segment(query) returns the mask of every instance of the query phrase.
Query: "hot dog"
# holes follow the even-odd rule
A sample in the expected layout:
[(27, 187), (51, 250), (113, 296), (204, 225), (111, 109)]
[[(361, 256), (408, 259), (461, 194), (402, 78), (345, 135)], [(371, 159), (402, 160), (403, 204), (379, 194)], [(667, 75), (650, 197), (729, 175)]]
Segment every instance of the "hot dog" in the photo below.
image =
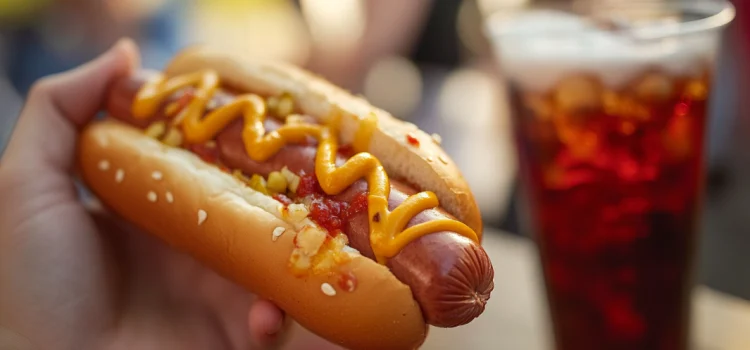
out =
[[(301, 70), (283, 66), (244, 62), (202, 49), (185, 50), (172, 61), (163, 76), (144, 74), (122, 79), (113, 85), (105, 108), (112, 119), (93, 124), (83, 133), (79, 157), (84, 179), (107, 205), (179, 248), (195, 256), (254, 292), (275, 301), (302, 325), (328, 339), (350, 348), (416, 348), (425, 340), (427, 324), (440, 327), (453, 327), (466, 324), (481, 314), (493, 288), (493, 268), (481, 245), (481, 221), (470, 191), (437, 143), (419, 130)], [(233, 180), (232, 185), (254, 193), (247, 202), (286, 222), (272, 229), (272, 243), (291, 236), (288, 249), (274, 252), (286, 259), (284, 266), (274, 268), (300, 284), (321, 286), (315, 296), (364, 295), (358, 306), (339, 298), (353, 313), (322, 311), (328, 307), (298, 298), (314, 296), (272, 287), (268, 276), (238, 277), (246, 272), (233, 261), (243, 248), (229, 254), (185, 242), (202, 232), (177, 237), (152, 221), (179, 221), (181, 217), (166, 211), (156, 219), (154, 213), (144, 215), (130, 202), (134, 200), (111, 184), (101, 181), (101, 157), (127, 154), (138, 157), (141, 165), (154, 161), (167, 168), (172, 166), (165, 155), (148, 153), (139, 146), (159, 144), (159, 149), (196, 155), (214, 176)], [(377, 152), (401, 153), (404, 158), (419, 157), (419, 165), (430, 170), (417, 175), (407, 158), (390, 164)], [(335, 177), (334, 171), (358, 161), (363, 170), (349, 166), (359, 175)], [(164, 201), (175, 203), (182, 189), (174, 188), (164, 194)], [(246, 214), (221, 213), (233, 219), (238, 215), (249, 216), (254, 225), (267, 219)], [(222, 228), (212, 233), (225, 242), (234, 238)], [(207, 223), (207, 210), (197, 209), (198, 224)], [(272, 190), (272, 181), (282, 177), (287, 185)], [(255, 142), (248, 135), (248, 125), (255, 126)], [(378, 240), (378, 233), (387, 232), (390, 241)], [(367, 265), (372, 271), (358, 271), (352, 266)], [(135, 149), (112, 149), (112, 142)], [(377, 148), (383, 145), (399, 147), (398, 151)], [(154, 202), (154, 192), (148, 192), (145, 200)], [(326, 154), (331, 168), (321, 167)], [(252, 115), (265, 107), (267, 116)], [(339, 303), (323, 300), (331, 307), (341, 307)], [(403, 230), (405, 239), (393, 239)], [(438, 207), (436, 198), (449, 204)], [(375, 305), (380, 297), (387, 306)], [(423, 192), (432, 186), (436, 193)], [(317, 239), (323, 231), (326, 239)]]

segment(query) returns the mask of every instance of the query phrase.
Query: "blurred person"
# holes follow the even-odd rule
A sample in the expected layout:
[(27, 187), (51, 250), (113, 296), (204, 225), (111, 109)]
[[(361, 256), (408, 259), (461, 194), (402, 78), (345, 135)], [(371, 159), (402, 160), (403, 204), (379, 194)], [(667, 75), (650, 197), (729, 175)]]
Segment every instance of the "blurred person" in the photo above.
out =
[[(430, 0), (361, 0), (364, 17), (364, 27), (360, 36), (353, 45), (340, 49), (330, 42), (315, 42), (307, 68), (320, 74), (335, 84), (354, 91), (360, 90), (367, 70), (379, 59), (393, 54), (408, 56), (416, 45), (424, 25), (430, 14), (434, 2)], [(299, 7), (311, 3), (298, 0)], [(455, 4), (459, 2), (454, 0), (443, 2)]]
[(0, 28), (0, 34), (3, 38), (2, 50), (4, 58), (3, 70), (18, 91), (24, 95), (32, 83), (43, 76), (73, 68), (93, 58), (110, 46), (120, 37), (127, 36), (136, 40), (143, 49), (144, 65), (148, 67), (161, 67), (184, 43), (180, 35), (180, 20), (183, 16), (182, 11), (189, 2), (170, 0), (34, 0), (43, 4), (32, 13), (18, 20), (5, 20)]
[(185, 39), (181, 36), (183, 12), (189, 1), (173, 0), (2, 0), (0, 7), (0, 100), (5, 108), (0, 115), (0, 153), (4, 148), (23, 99), (33, 82), (44, 76), (73, 68), (95, 57), (122, 36), (134, 38), (142, 48), (144, 67), (158, 68), (164, 65), (170, 57), (184, 45)]

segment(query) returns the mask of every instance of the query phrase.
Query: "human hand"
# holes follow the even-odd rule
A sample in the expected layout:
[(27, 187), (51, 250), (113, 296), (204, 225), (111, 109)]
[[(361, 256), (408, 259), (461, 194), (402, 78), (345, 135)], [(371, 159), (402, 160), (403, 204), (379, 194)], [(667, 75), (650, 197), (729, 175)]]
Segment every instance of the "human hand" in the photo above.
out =
[(159, 241), (98, 208), (85, 204), (77, 195), (72, 175), (78, 130), (99, 111), (109, 82), (137, 68), (139, 59), (137, 47), (126, 39), (95, 60), (74, 70), (41, 80), (32, 89), (0, 165), (0, 336), (0, 345), (9, 332), (29, 341), (34, 349), (238, 349), (279, 347), (288, 325), (282, 311), (268, 301), (259, 300), (201, 265), (189, 257), (171, 250)]

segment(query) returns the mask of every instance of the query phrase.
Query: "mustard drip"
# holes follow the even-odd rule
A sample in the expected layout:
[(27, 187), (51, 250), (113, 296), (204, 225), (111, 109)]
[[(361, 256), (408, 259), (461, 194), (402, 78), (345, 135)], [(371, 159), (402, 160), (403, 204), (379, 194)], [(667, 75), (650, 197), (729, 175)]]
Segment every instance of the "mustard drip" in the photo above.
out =
[(390, 193), (390, 183), (386, 171), (377, 158), (366, 152), (373, 132), (377, 126), (377, 116), (367, 115), (356, 134), (354, 148), (359, 152), (338, 168), (335, 163), (338, 147), (337, 128), (331, 126), (297, 123), (287, 123), (274, 131), (266, 133), (264, 123), (266, 112), (265, 103), (262, 98), (254, 94), (239, 95), (230, 103), (214, 110), (204, 117), (205, 107), (219, 87), (220, 81), (218, 74), (211, 69), (177, 76), (168, 79), (163, 75), (159, 75), (145, 84), (139, 91), (133, 103), (132, 110), (135, 118), (145, 119), (155, 114), (163, 101), (172, 94), (185, 87), (195, 86), (194, 97), (172, 123), (181, 126), (187, 143), (201, 143), (211, 140), (225, 127), (237, 118), (244, 117), (242, 137), (248, 157), (261, 163), (275, 154), (288, 143), (301, 143), (309, 136), (316, 138), (319, 143), (315, 163), (315, 172), (321, 187), (327, 194), (334, 195), (340, 193), (360, 178), (365, 178), (368, 183), (368, 210), (370, 229), (370, 240), (377, 262), (384, 264), (412, 241), (427, 234), (443, 231), (452, 231), (479, 243), (477, 234), (465, 224), (455, 220), (443, 219), (425, 222), (403, 230), (409, 221), (421, 211), (438, 207), (439, 203), (435, 194), (428, 191), (412, 195), (393, 211), (389, 211), (388, 200)]
[(372, 135), (377, 127), (377, 118), (374, 113), (369, 113), (366, 117), (361, 120), (361, 123), (358, 129), (355, 133), (354, 138), (352, 143), (353, 149), (357, 152), (365, 152), (369, 147), (371, 141)]

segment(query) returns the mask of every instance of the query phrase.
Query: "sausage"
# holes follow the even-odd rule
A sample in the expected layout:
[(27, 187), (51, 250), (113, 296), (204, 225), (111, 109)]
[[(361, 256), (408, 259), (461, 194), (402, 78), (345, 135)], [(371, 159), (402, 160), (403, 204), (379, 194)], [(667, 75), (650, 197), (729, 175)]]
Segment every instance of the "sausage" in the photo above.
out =
[[(388, 267), (399, 280), (410, 286), (429, 324), (442, 327), (453, 327), (467, 323), (483, 312), (485, 304), (493, 287), (493, 270), (486, 252), (478, 244), (456, 233), (448, 232), (436, 232), (422, 237), (410, 243), (398, 254), (388, 261)], [(314, 145), (287, 147), (263, 164), (259, 164), (248, 157), (244, 152), (241, 136), (242, 123), (235, 123), (224, 130), (218, 137), (218, 143), (223, 163), (251, 174), (257, 173), (266, 176), (272, 171), (277, 171), (286, 166), (294, 172), (303, 171), (313, 173), (316, 150)], [(348, 219), (343, 231), (349, 238), (351, 246), (373, 260), (374, 254), (370, 245), (368, 216), (366, 212), (361, 212)], [(416, 190), (392, 178), (388, 210), (393, 210)], [(359, 194), (368, 190), (366, 181), (358, 180), (339, 195), (332, 196), (334, 200), (349, 203)], [(431, 220), (454, 217), (439, 208), (424, 211), (412, 218), (407, 227)], [(346, 159), (340, 155), (336, 163), (343, 164)], [(275, 121), (269, 131), (279, 126)]]
[[(387, 266), (398, 279), (410, 287), (427, 323), (439, 327), (454, 327), (468, 323), (482, 313), (494, 286), (494, 272), (488, 256), (480, 245), (454, 232), (438, 232), (423, 236), (411, 242), (387, 262)], [(257, 174), (265, 176), (284, 167), (296, 173), (314, 173), (315, 156), (317, 151), (314, 138), (306, 144), (287, 145), (276, 154), (264, 162), (257, 162), (247, 156), (241, 137), (243, 120), (237, 119), (218, 134), (216, 141), (219, 159), (227, 167), (240, 170), (247, 174)], [(162, 112), (146, 121), (133, 119), (130, 106), (139, 88), (147, 80), (148, 74), (141, 74), (116, 81), (110, 90), (106, 106), (108, 112), (112, 117), (142, 129), (157, 120), (167, 119)], [(349, 218), (341, 229), (348, 236), (351, 246), (370, 258), (375, 259), (369, 240), (369, 224), (367, 214), (365, 210)], [(410, 195), (417, 192), (412, 187), (392, 178), (388, 209), (393, 210)], [(363, 180), (358, 180), (341, 193), (330, 197), (336, 201), (349, 203), (358, 195), (367, 191), (367, 183)], [(407, 227), (431, 220), (446, 218), (456, 219), (440, 208), (423, 211), (410, 220)], [(228, 91), (220, 90), (214, 95), (210, 105), (219, 107), (232, 101), (234, 94)], [(269, 132), (280, 127), (281, 121), (266, 117), (265, 127)], [(180, 91), (169, 98), (164, 105), (179, 99)], [(340, 153), (337, 159), (339, 166), (347, 160), (346, 156)]]

